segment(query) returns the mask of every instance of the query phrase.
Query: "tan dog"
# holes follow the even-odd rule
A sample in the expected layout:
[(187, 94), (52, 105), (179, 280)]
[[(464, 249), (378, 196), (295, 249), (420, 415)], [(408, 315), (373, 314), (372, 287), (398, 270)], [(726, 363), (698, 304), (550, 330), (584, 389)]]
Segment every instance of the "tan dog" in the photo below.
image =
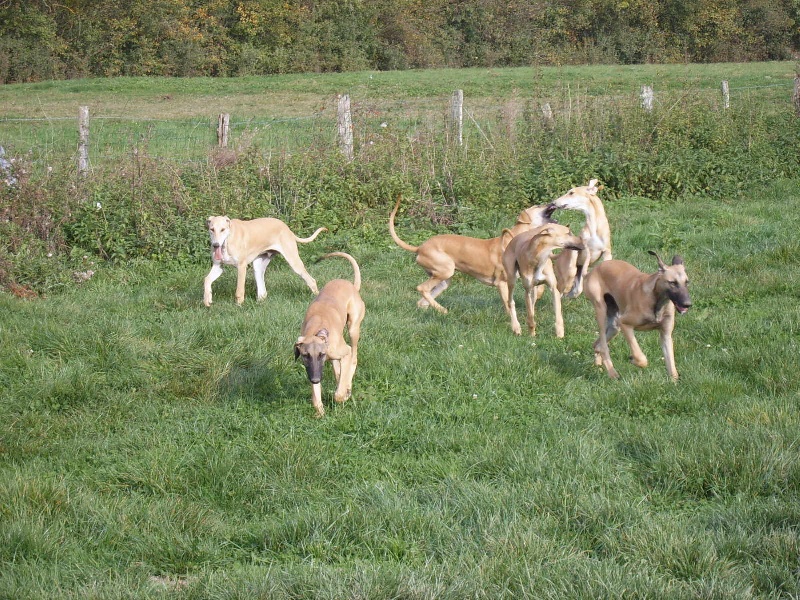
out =
[(212, 284), (222, 273), (224, 264), (237, 266), (238, 275), (235, 296), (237, 304), (242, 304), (245, 296), (246, 267), (252, 263), (257, 289), (257, 299), (262, 300), (267, 294), (264, 279), (266, 268), (275, 254), (281, 254), (295, 273), (299, 274), (314, 294), (318, 293), (317, 283), (307, 271), (299, 255), (297, 242), (306, 243), (313, 241), (319, 233), (328, 230), (323, 227), (319, 228), (309, 238), (300, 238), (294, 235), (286, 224), (276, 218), (262, 218), (251, 220), (230, 219), (226, 216), (215, 216), (207, 218), (207, 226), (210, 236), (212, 255), (212, 268), (204, 280), (204, 304), (209, 307), (212, 302)]
[[(316, 410), (318, 418), (324, 416), (324, 408), (322, 403), (321, 382), (325, 360), (331, 360), (337, 384), (334, 398), (336, 402), (344, 402), (351, 394), (352, 382), (357, 365), (357, 352), (361, 323), (365, 314), (365, 305), (359, 294), (361, 279), (359, 266), (353, 257), (343, 252), (327, 253), (323, 258), (336, 256), (348, 259), (354, 268), (354, 283), (339, 278), (328, 282), (309, 306), (301, 330), (301, 334), (295, 345), (295, 359), (301, 358), (305, 366), (308, 378), (312, 385), (312, 403)], [(342, 331), (347, 325), (351, 346), (346, 343)]]
[(665, 265), (655, 252), (651, 252), (658, 262), (658, 271), (653, 274), (643, 273), (627, 262), (614, 260), (601, 263), (590, 272), (585, 283), (585, 295), (593, 304), (600, 333), (594, 345), (595, 364), (604, 365), (610, 377), (615, 378), (619, 377), (611, 361), (608, 342), (621, 330), (631, 349), (631, 362), (640, 367), (646, 367), (648, 363), (635, 338), (634, 330), (659, 330), (661, 345), (668, 375), (674, 380), (678, 380), (678, 372), (675, 366), (672, 336), (676, 310), (680, 313), (686, 313), (692, 304), (688, 290), (688, 280), (682, 258), (675, 255), (671, 266)]
[(583, 251), (563, 251), (555, 261), (555, 270), (561, 292), (570, 298), (575, 298), (582, 292), (584, 279), (591, 264), (601, 259), (611, 261), (611, 234), (603, 203), (597, 195), (600, 189), (597, 179), (592, 179), (587, 186), (575, 187), (551, 203), (558, 209), (571, 209), (583, 212), (586, 217), (586, 222), (580, 234), (584, 247)]
[[(536, 332), (535, 311), (535, 303), (544, 291), (543, 283), (549, 287), (552, 295), (556, 337), (564, 338), (564, 326), (561, 305), (560, 293), (557, 288), (557, 282), (551, 258), (554, 248), (560, 248), (580, 251), (584, 249), (582, 240), (571, 232), (568, 227), (555, 223), (542, 226), (510, 238), (503, 253), (503, 263), (508, 284), (508, 302), (507, 309), (511, 318), (512, 330), (516, 335), (521, 335), (521, 327), (517, 317), (513, 293), (518, 273), (524, 285), (527, 311), (527, 323), (530, 335), (534, 336)], [(504, 235), (512, 236), (510, 230), (504, 230)]]
[[(447, 310), (434, 299), (449, 286), (449, 281), (457, 271), (473, 276), (482, 283), (496, 287), (500, 294), (506, 311), (508, 304), (508, 288), (505, 270), (502, 265), (503, 237), (481, 239), (452, 234), (445, 234), (433, 236), (419, 246), (413, 246), (400, 239), (395, 230), (394, 220), (401, 201), (399, 197), (389, 217), (389, 229), (394, 242), (403, 249), (416, 253), (416, 261), (431, 277), (416, 288), (423, 297), (417, 302), (419, 307), (433, 306), (437, 310), (446, 314)], [(509, 231), (514, 235), (554, 221), (550, 217), (555, 209), (551, 204), (531, 207), (522, 211), (519, 215), (516, 223)]]

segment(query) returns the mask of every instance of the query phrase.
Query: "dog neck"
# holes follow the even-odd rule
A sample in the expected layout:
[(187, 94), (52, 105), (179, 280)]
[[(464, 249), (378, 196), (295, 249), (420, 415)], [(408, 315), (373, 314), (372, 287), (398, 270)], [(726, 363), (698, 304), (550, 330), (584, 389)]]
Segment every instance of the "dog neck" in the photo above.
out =
[(653, 311), (654, 323), (660, 323), (664, 318), (666, 309), (670, 303), (669, 297), (667, 295), (665, 290), (659, 288), (659, 284), (661, 277), (661, 273), (656, 273), (648, 277), (645, 288), (652, 296), (654, 300)]

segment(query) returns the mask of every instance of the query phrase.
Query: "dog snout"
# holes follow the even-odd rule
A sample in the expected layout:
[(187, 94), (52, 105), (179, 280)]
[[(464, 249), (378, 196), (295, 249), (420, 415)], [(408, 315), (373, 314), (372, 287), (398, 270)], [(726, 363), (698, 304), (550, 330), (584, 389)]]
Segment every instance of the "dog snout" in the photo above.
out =
[(687, 292), (684, 291), (683, 293), (679, 293), (671, 296), (670, 298), (675, 306), (677, 311), (681, 314), (685, 313), (692, 307), (692, 302)]

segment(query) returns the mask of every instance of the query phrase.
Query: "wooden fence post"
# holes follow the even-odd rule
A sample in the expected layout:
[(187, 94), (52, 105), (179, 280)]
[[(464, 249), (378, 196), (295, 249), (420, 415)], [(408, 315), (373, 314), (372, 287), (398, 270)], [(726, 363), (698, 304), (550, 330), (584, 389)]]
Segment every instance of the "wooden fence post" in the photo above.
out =
[(352, 161), (354, 157), (353, 138), (353, 129), (349, 95), (337, 95), (338, 102), (337, 117), (339, 144), (341, 150), (348, 160)]
[(453, 92), (451, 103), (451, 117), (456, 139), (459, 146), (463, 146), (463, 98), (464, 100), (463, 90), (460, 89)]
[(793, 99), (793, 103), (795, 108), (795, 112), (798, 117), (800, 117), (800, 74), (794, 78)]
[(554, 118), (552, 109), (549, 103), (544, 103), (541, 107), (542, 114), (545, 126), (551, 130), (554, 126)]
[(653, 106), (653, 102), (654, 96), (652, 87), (646, 85), (642, 86), (640, 95), (642, 108), (647, 112), (652, 112)]
[(724, 109), (730, 109), (730, 101), (729, 82), (726, 80), (722, 80), (722, 88), (723, 105)]
[(217, 132), (218, 136), (218, 145), (223, 148), (227, 148), (229, 140), (230, 122), (230, 114), (224, 113), (219, 115)]
[(78, 152), (78, 171), (80, 176), (86, 176), (88, 172), (88, 155), (89, 133), (89, 110), (88, 106), (79, 106), (79, 118), (78, 127), (79, 131)]

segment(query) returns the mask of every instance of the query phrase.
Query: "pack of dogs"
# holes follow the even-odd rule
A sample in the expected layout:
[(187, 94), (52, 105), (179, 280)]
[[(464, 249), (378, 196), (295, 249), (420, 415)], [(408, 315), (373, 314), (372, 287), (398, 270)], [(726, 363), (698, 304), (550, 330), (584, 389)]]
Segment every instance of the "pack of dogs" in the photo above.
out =
[[(621, 331), (630, 349), (630, 362), (639, 367), (647, 367), (648, 361), (638, 344), (634, 332), (657, 330), (668, 376), (677, 382), (672, 335), (676, 313), (685, 314), (692, 305), (684, 262), (677, 254), (668, 265), (652, 250), (658, 270), (646, 274), (628, 262), (612, 258), (610, 226), (599, 193), (602, 188), (594, 178), (587, 185), (576, 187), (549, 203), (521, 210), (514, 225), (494, 238), (484, 239), (452, 234), (435, 235), (417, 246), (403, 241), (396, 232), (395, 220), (403, 198), (398, 198), (388, 217), (389, 234), (397, 246), (416, 255), (416, 261), (429, 277), (416, 287), (421, 296), (416, 306), (448, 313), (436, 298), (447, 289), (457, 271), (497, 289), (515, 335), (522, 333), (514, 300), (516, 281), (520, 278), (524, 290), (528, 334), (536, 335), (535, 304), (548, 288), (552, 298), (556, 338), (565, 335), (560, 297), (575, 298), (583, 294), (593, 307), (600, 335), (593, 345), (595, 365), (604, 367), (610, 378), (620, 378), (610, 357), (609, 342)], [(237, 267), (236, 304), (244, 302), (247, 267), (252, 264), (259, 300), (266, 298), (265, 271), (275, 254), (280, 254), (316, 297), (308, 306), (294, 350), (295, 358), (303, 362), (312, 390), (312, 404), (318, 417), (325, 416), (321, 385), (325, 363), (330, 361), (336, 381), (334, 400), (340, 404), (350, 397), (356, 368), (361, 325), (366, 309), (360, 294), (362, 276), (356, 259), (344, 252), (331, 252), (319, 260), (337, 256), (351, 262), (354, 280), (333, 279), (320, 290), (300, 258), (297, 244), (313, 242), (327, 228), (321, 227), (305, 239), (295, 235), (285, 223), (275, 218), (241, 220), (215, 215), (206, 221), (210, 237), (212, 266), (204, 281), (204, 305), (212, 305), (212, 284), (223, 273), (223, 264)], [(586, 220), (577, 235), (552, 217), (559, 210), (580, 211)]]

